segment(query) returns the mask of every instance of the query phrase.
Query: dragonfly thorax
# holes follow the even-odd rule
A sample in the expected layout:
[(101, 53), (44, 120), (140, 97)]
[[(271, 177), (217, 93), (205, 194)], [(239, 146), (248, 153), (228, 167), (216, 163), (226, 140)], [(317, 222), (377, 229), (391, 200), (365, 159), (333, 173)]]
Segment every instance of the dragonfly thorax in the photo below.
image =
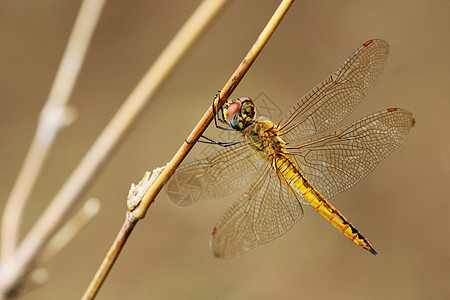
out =
[(241, 131), (243, 130), (253, 123), (254, 123), (256, 114), (255, 109), (253, 102), (250, 98), (246, 97), (236, 99), (235, 101), (228, 101), (224, 106), (222, 110), (224, 120), (226, 120), (230, 127), (236, 130)]
[(259, 157), (265, 160), (270, 160), (281, 155), (286, 155), (286, 144), (281, 137), (278, 136), (279, 131), (278, 127), (272, 122), (268, 120), (263, 119), (259, 119), (246, 128), (243, 132), (245, 138), (253, 147), (256, 151), (255, 152)]

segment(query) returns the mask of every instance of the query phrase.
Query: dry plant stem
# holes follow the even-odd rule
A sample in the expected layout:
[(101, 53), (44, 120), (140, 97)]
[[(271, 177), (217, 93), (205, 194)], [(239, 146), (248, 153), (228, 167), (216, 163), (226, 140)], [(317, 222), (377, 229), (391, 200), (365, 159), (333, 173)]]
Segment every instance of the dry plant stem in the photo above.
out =
[(44, 266), (52, 259), (53, 259), (55, 255), (61, 251), (61, 249), (68, 245), (70, 242), (81, 230), (85, 226), (97, 215), (100, 210), (100, 201), (95, 198), (90, 198), (84, 203), (83, 207), (72, 216), (57, 233), (53, 236), (40, 255), (35, 265), (39, 267)]
[(190, 18), (138, 84), (88, 152), (55, 197), (12, 256), (7, 259), (2, 266), (0, 276), (0, 293), (5, 294), (12, 289), (23, 274), (28, 272), (39, 252), (63, 223), (71, 209), (107, 159), (142, 111), (146, 103), (193, 43), (206, 28), (226, 2), (226, 0), (205, 0)]
[[(93, 299), (96, 295), (118, 256), (136, 223), (137, 223), (138, 219), (133, 218), (130, 211), (128, 211), (123, 225), (120, 231), (116, 237), (106, 256), (87, 289), (82, 299)], [(132, 184), (127, 201), (127, 207), (132, 208), (135, 204), (135, 200), (139, 200), (142, 196), (142, 192), (148, 188), (156, 179), (164, 168), (162, 167), (153, 170), (152, 174), (146, 172), (143, 178), (138, 185)]]
[(100, 288), (106, 278), (119, 254), (123, 247), (126, 241), (130, 235), (138, 220), (131, 218), (128, 211), (127, 217), (122, 226), (119, 232), (112, 245), (107, 253), (105, 258), (99, 268), (94, 278), (96, 280), (92, 280), (85, 293), (81, 299), (84, 300), (90, 299), (94, 299)]
[[(252, 64), (286, 13), (293, 0), (284, 0), (279, 6), (270, 20), (244, 59), (225, 85), (221, 91), (218, 103), (216, 103), (217, 107), (221, 107), (229, 97)], [(175, 170), (193, 147), (195, 143), (184, 143), (156, 180), (145, 194), (140, 205), (133, 210), (133, 216), (139, 220), (143, 218), (150, 205), (165, 183), (175, 171)], [(190, 141), (194, 141), (198, 140), (212, 120), (213, 116), (212, 106), (210, 107), (186, 140)]]
[[(143, 196), (141, 202), (131, 212), (127, 212), (126, 220), (102, 263), (86, 291), (82, 299), (93, 299), (97, 293), (118, 256), (127, 239), (138, 220), (143, 218), (149, 207), (162, 187), (172, 174), (194, 145), (194, 143), (184, 143), (172, 159), (153, 183)], [(284, 0), (280, 5), (244, 59), (231, 77), (225, 85), (220, 94), (220, 101), (216, 103), (219, 107), (223, 105), (250, 67), (278, 25), (294, 0)], [(187, 141), (194, 141), (198, 139), (210, 123), (213, 115), (211, 106), (189, 136)]]
[(40, 122), (21, 170), (12, 190), (4, 211), (2, 222), (1, 247), (1, 254), (2, 264), (14, 251), (17, 244), (23, 212), (27, 201), (55, 138), (60, 129), (70, 121), (70, 111), (66, 106), (85, 56), (91, 38), (105, 0), (84, 0), (76, 20), (65, 52), (46, 103), (41, 113)]

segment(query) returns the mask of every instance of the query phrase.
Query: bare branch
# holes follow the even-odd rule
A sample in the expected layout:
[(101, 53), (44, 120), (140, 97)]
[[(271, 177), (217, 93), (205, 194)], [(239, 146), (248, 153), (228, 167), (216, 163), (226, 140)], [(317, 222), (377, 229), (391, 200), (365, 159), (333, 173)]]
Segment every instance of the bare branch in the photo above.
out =
[(96, 216), (100, 209), (100, 201), (95, 198), (89, 198), (85, 203), (81, 209), (67, 222), (64, 225), (50, 240), (39, 256), (38, 262), (34, 265), (40, 266), (44, 266), (71, 241), (80, 230), (86, 225)]
[(38, 127), (23, 165), (6, 204), (2, 219), (1, 252), (2, 266), (14, 251), (19, 238), (20, 224), (25, 206), (47, 156), (60, 129), (69, 124), (76, 118), (76, 111), (66, 105), (70, 97), (81, 67), (105, 0), (85, 0), (82, 4), (63, 57), (46, 103), (41, 113)]
[(196, 40), (225, 4), (226, 0), (208, 0), (203, 2), (170, 43), (141, 80), (100, 135), (81, 162), (76, 168), (20, 245), (13, 254), (6, 258), (0, 271), (0, 292), (4, 295), (13, 289), (23, 275), (30, 271), (34, 261), (41, 250), (62, 225), (70, 211), (100, 169), (143, 110), (145, 105), (153, 94)]
[[(127, 212), (126, 217), (121, 229), (115, 239), (98, 270), (87, 289), (82, 299), (93, 299), (98, 292), (105, 279), (137, 222), (142, 219), (156, 196), (181, 162), (192, 148), (194, 144), (185, 142), (172, 159), (163, 170), (159, 169), (154, 170), (161, 173), (152, 183), (148, 172), (145, 174), (143, 179), (138, 186), (132, 185), (129, 195), (128, 204), (130, 211)], [(256, 58), (278, 25), (294, 0), (284, 0), (280, 5), (244, 59), (225, 85), (221, 92), (217, 105), (222, 106), (236, 87)], [(187, 140), (192, 141), (197, 140), (211, 122), (213, 117), (212, 107), (205, 114), (189, 136)], [(147, 188), (146, 192), (142, 191)]]

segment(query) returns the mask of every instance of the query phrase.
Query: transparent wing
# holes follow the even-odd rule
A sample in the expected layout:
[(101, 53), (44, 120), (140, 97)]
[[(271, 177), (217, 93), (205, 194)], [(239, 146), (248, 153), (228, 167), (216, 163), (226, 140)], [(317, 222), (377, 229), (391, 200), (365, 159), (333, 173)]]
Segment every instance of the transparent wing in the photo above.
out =
[(252, 182), (256, 179), (258, 172), (267, 163), (258, 158), (254, 153), (250, 144), (241, 141), (241, 143), (225, 148), (204, 159), (197, 160), (187, 164), (181, 165), (176, 171), (167, 184), (166, 192), (174, 204), (184, 207), (192, 205), (201, 199), (210, 198), (214, 198), (228, 195), (244, 187)]
[(275, 173), (270, 165), (267, 166), (263, 173), (247, 192), (242, 195), (223, 215), (214, 228), (210, 243), (211, 248), (215, 256), (222, 258), (231, 257), (243, 253), (260, 244), (268, 242), (280, 236), (289, 230), (303, 215), (303, 211), (300, 203), (296, 198), (280, 180)]
[(298, 101), (285, 115), (280, 122), (280, 134), (290, 141), (295, 141), (307, 137), (325, 130), (339, 123), (351, 113), (361, 101), (366, 94), (380, 76), (385, 66), (389, 51), (389, 46), (387, 42), (383, 40), (376, 39), (366, 42), (361, 46), (344, 62), (340, 68)]
[(292, 154), (293, 158), (303, 171), (306, 177), (325, 198), (330, 198), (335, 195), (350, 188), (370, 173), (382, 159), (386, 157), (400, 145), (408, 136), (415, 123), (415, 117), (408, 111), (394, 108), (375, 113), (364, 118), (339, 130), (333, 134), (298, 145), (288, 144), (288, 151)]

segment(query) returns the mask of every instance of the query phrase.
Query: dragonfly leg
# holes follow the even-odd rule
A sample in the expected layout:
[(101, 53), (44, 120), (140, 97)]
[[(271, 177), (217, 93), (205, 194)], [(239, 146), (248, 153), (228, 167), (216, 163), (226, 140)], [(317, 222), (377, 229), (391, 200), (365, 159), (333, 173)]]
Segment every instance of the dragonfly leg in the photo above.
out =
[[(222, 130), (233, 131), (234, 131), (234, 129), (222, 127), (223, 126), (219, 126), (218, 121), (222, 122), (223, 123), (228, 124), (223, 118), (223, 111), (221, 107), (219, 111), (219, 108), (215, 106), (215, 101), (217, 98), (219, 103), (220, 101), (220, 90), (218, 90), (218, 91), (213, 99), (212, 104), (213, 117), (215, 125), (215, 127)], [(194, 141), (188, 141), (186, 138), (185, 142), (188, 144), (191, 144), (199, 142), (200, 143), (218, 145), (222, 147), (226, 147), (234, 145), (240, 141), (235, 141), (219, 142), (205, 136), (201, 135), (200, 138)], [(201, 140), (202, 137), (205, 140)]]
[(212, 107), (213, 115), (215, 126), (217, 129), (226, 130), (232, 131), (233, 129), (220, 126), (217, 121), (217, 120), (221, 122), (221, 123), (228, 124), (223, 118), (223, 111), (221, 107), (219, 111), (219, 108), (214, 105), (216, 98), (218, 99), (218, 102), (220, 102), (220, 94), (221, 90), (218, 90), (218, 91), (213, 99), (212, 103)]
[[(226, 147), (234, 145), (240, 141), (232, 141), (222, 142), (216, 141), (210, 138), (201, 135), (199, 139), (195, 141), (189, 141), (185, 140), (185, 141), (187, 144), (191, 144), (199, 142), (200, 143), (217, 145), (222, 147)], [(205, 140), (200, 140), (200, 138), (202, 138)]]

